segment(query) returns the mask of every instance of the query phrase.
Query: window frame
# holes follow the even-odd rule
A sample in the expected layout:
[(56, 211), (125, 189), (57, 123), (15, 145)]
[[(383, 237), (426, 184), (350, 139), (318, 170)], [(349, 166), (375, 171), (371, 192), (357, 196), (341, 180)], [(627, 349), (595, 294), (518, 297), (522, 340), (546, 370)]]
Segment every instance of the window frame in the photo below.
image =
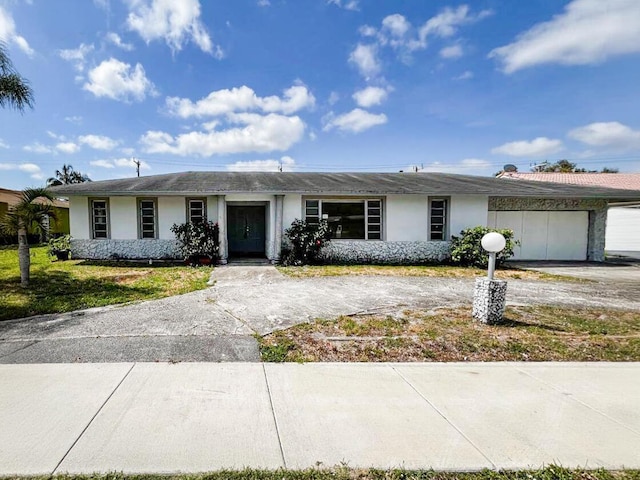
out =
[[(318, 222), (323, 219), (323, 203), (363, 203), (364, 211), (364, 238), (332, 238), (331, 241), (384, 241), (385, 235), (384, 227), (385, 223), (384, 212), (384, 197), (305, 197), (303, 200), (303, 209), (304, 214), (303, 218), (307, 220), (310, 218), (317, 219)], [(379, 209), (379, 215), (369, 215), (370, 209), (374, 210)], [(317, 210), (317, 214), (308, 215), (309, 208)], [(370, 226), (379, 226), (379, 231), (370, 231)], [(317, 202), (317, 206), (309, 206), (307, 202)], [(379, 237), (380, 238), (369, 238), (372, 234)], [(378, 204), (370, 206), (370, 202)], [(377, 221), (373, 220), (377, 218)]]
[(191, 203), (189, 202), (196, 201), (201, 201), (203, 205), (202, 211), (203, 215), (202, 219), (203, 223), (208, 220), (207, 213), (207, 201), (206, 197), (185, 197), (186, 219), (187, 222), (192, 222), (191, 213)]
[[(89, 219), (90, 235), (92, 240), (106, 240), (111, 238), (110, 217), (110, 206), (109, 197), (88, 197), (89, 211)], [(96, 233), (95, 213), (94, 204), (97, 201), (105, 202), (105, 213), (106, 221), (105, 219), (106, 235), (105, 237), (97, 237), (95, 233)]]
[[(158, 201), (157, 197), (140, 197), (136, 199), (137, 213), (138, 235), (138, 239), (145, 240), (151, 240), (159, 238), (158, 235)], [(142, 202), (153, 202), (153, 213), (154, 237), (143, 237), (143, 225)]]
[[(450, 237), (450, 217), (449, 213), (450, 209), (450, 197), (446, 196), (435, 196), (433, 197), (429, 197), (428, 202), (428, 235), (429, 241), (434, 241), (438, 242), (443, 241), (448, 241)], [(443, 211), (443, 223), (442, 238), (433, 238), (434, 231), (433, 230), (433, 202), (440, 202), (440, 201), (444, 202)]]

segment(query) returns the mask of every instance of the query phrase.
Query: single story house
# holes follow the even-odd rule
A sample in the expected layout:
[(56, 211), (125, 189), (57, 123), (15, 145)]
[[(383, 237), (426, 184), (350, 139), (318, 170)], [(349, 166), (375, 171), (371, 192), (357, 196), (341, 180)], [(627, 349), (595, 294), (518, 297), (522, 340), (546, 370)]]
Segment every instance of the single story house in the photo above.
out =
[[(53, 202), (54, 211), (56, 215), (56, 219), (52, 220), (49, 226), (49, 233), (54, 235), (70, 233), (69, 216), (69, 206), (68, 202), (56, 198)], [(8, 211), (11, 206), (17, 204), (22, 199), (22, 192), (20, 191), (0, 188), (0, 218), (2, 218)], [(36, 201), (48, 202), (48, 200), (43, 199), (39, 199)]]
[(334, 237), (322, 254), (330, 261), (406, 263), (443, 260), (448, 256), (450, 238), (464, 229), (480, 225), (514, 229), (522, 242), (517, 254), (520, 259), (603, 260), (607, 209), (610, 201), (640, 201), (640, 192), (512, 180), (440, 173), (298, 173), (276, 172), (186, 172), (152, 176), (91, 182), (53, 187), (53, 193), (69, 197), (73, 256), (77, 258), (103, 259), (114, 258), (158, 259), (179, 257), (176, 240), (170, 229), (173, 224), (205, 218), (219, 223), (222, 261), (235, 256), (259, 255), (278, 262), (285, 230), (296, 219), (327, 219)]
[[(640, 255), (640, 201), (613, 201), (609, 205), (607, 220), (605, 242), (605, 251), (613, 253), (627, 253), (636, 256)], [(627, 190), (640, 190), (640, 173), (535, 173), (503, 172), (500, 176), (504, 178), (531, 181), (547, 182), (609, 188)]]

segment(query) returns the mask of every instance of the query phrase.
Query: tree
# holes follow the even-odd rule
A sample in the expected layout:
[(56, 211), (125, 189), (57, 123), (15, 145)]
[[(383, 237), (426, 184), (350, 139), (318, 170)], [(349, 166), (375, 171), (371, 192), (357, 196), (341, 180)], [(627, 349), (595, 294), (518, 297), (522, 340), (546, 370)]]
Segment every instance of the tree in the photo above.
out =
[[(531, 172), (541, 173), (598, 173), (598, 170), (588, 170), (584, 168), (578, 168), (577, 164), (573, 163), (565, 159), (563, 159), (551, 164), (549, 161), (545, 161), (540, 164), (536, 165), (531, 168)], [(617, 168), (604, 167), (601, 171), (601, 173), (619, 173)]]
[(32, 90), (29, 84), (28, 80), (24, 79), (14, 68), (12, 63), (7, 53), (7, 45), (0, 41), (0, 108), (10, 107), (23, 112), (26, 107), (33, 108), (34, 99)]
[(82, 173), (74, 170), (72, 165), (68, 165), (64, 164), (61, 170), (56, 170), (55, 177), (50, 177), (47, 181), (47, 186), (56, 186), (61, 185), (82, 183), (92, 181), (87, 175)]
[(24, 189), (20, 200), (17, 204), (13, 205), (0, 221), (0, 227), (4, 233), (18, 236), (18, 253), (21, 281), (21, 286), (25, 288), (29, 286), (30, 270), (30, 249), (27, 236), (29, 230), (44, 232), (49, 218), (56, 218), (52, 204), (53, 196), (44, 188)]

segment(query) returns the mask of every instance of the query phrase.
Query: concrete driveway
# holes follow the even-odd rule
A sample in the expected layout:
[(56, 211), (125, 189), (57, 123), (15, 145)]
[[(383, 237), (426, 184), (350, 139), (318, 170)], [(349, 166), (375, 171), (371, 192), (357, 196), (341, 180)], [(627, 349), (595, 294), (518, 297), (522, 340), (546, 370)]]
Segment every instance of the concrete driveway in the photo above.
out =
[[(158, 300), (0, 322), (0, 363), (162, 361), (257, 361), (259, 357), (254, 334), (262, 334), (319, 318), (334, 318), (339, 315), (366, 312), (394, 313), (409, 308), (427, 309), (445, 306), (469, 305), (472, 300), (474, 279), (410, 277), (354, 276), (308, 278), (298, 279), (285, 276), (272, 266), (229, 266), (214, 269), (212, 276), (212, 286), (204, 290)], [(640, 309), (640, 281), (619, 281), (614, 278), (604, 282), (562, 282), (509, 280), (508, 302), (512, 304), (549, 304)]]
[(525, 269), (539, 271), (552, 274), (580, 278), (608, 284), (623, 285), (628, 285), (632, 288), (636, 285), (640, 284), (640, 259), (626, 258), (619, 258), (606, 262), (558, 262), (548, 261), (526, 262), (522, 261), (510, 262), (514, 267)]

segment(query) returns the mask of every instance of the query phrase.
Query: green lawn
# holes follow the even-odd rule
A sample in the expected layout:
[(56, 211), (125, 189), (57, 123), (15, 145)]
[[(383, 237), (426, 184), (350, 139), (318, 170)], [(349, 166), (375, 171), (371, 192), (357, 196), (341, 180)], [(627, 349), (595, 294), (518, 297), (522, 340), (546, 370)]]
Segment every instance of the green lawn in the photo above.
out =
[(640, 361), (640, 312), (616, 309), (542, 306), (515, 306), (506, 308), (504, 324), (498, 325), (485, 325), (473, 320), (470, 307), (444, 308), (431, 311), (408, 310), (394, 316), (376, 315), (355, 315), (297, 325), (259, 338), (262, 360), (269, 362), (332, 362), (517, 361)]
[(209, 267), (192, 268), (186, 266), (144, 265), (116, 262), (54, 261), (48, 256), (46, 247), (31, 247), (31, 283), (28, 289), (20, 288), (17, 247), (5, 247), (0, 250), (0, 320), (25, 317), (37, 314), (66, 312), (79, 309), (171, 296), (205, 288), (211, 272)]
[(640, 480), (640, 470), (609, 471), (602, 469), (597, 470), (569, 469), (551, 465), (540, 470), (500, 471), (485, 470), (477, 472), (441, 472), (430, 470), (410, 470), (398, 469), (390, 470), (368, 469), (357, 469), (346, 467), (308, 469), (304, 470), (290, 470), (286, 469), (268, 470), (247, 469), (243, 470), (229, 470), (198, 474), (173, 474), (169, 475), (147, 474), (130, 474), (116, 473), (84, 475), (26, 476), (3, 477), (12, 479), (49, 480), (210, 480), (375, 480)]

